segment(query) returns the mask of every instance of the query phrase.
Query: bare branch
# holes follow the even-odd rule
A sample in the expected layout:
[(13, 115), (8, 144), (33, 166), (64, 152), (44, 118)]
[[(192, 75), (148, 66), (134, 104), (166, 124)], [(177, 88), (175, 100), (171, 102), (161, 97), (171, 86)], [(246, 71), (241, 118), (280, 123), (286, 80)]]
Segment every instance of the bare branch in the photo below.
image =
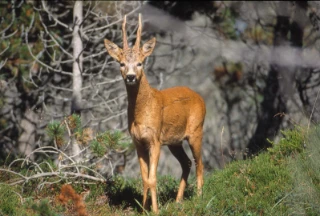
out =
[(74, 30), (68, 25), (60, 21), (56, 16), (51, 13), (47, 7), (46, 2), (45, 4), (45, 0), (40, 1), (42, 2), (43, 9), (45, 10), (49, 17), (53, 18), (55, 21), (57, 23), (70, 31)]
[[(31, 50), (30, 46), (28, 42), (28, 34), (29, 30), (27, 27), (25, 34), (26, 43), (28, 48), (28, 50), (30, 54), (34, 59), (37, 62), (43, 66), (55, 72), (59, 72), (59, 73), (67, 75), (72, 76), (72, 73), (57, 69), (53, 68), (50, 66), (39, 60), (39, 57), (35, 56)], [(41, 52), (38, 54), (39, 55)]]
[(31, 180), (47, 177), (53, 176), (58, 177), (62, 179), (67, 179), (71, 177), (77, 177), (95, 181), (102, 182), (106, 182), (106, 179), (104, 178), (100, 178), (84, 174), (80, 173), (68, 172), (47, 172), (36, 174), (30, 176), (26, 176), (22, 175), (19, 173), (11, 170), (5, 169), (0, 168), (0, 171), (12, 173), (11, 174), (17, 175), (21, 178), (23, 179), (19, 180), (9, 184), (12, 185), (20, 184), (21, 182), (22, 181), (26, 183)]

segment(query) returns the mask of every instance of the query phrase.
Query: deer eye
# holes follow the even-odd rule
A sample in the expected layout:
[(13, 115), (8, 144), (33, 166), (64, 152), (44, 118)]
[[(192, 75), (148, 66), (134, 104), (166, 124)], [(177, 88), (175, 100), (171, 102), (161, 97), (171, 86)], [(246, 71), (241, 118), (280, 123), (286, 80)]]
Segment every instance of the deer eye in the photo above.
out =
[(125, 67), (125, 64), (124, 63), (120, 63), (120, 67)]
[(139, 67), (143, 65), (141, 63), (137, 63), (138, 68)]

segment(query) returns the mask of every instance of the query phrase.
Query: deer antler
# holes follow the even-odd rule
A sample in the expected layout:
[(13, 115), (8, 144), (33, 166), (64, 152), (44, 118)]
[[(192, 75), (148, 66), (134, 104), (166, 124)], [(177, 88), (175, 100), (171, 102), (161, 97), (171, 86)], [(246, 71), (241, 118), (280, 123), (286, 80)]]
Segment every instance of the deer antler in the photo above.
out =
[(122, 26), (123, 41), (123, 48), (124, 50), (128, 49), (127, 32), (126, 34), (126, 16), (125, 14), (124, 19)]
[(141, 15), (139, 12), (139, 24), (137, 32), (136, 43), (135, 41), (134, 49), (139, 50), (140, 46), (141, 37), (142, 27)]

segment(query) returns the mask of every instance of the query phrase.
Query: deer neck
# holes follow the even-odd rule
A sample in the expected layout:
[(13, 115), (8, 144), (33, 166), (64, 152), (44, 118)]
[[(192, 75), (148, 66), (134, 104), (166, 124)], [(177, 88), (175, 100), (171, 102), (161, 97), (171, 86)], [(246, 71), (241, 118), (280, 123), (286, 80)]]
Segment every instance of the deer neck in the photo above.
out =
[(128, 98), (128, 111), (134, 111), (127, 114), (132, 114), (145, 108), (147, 103), (152, 99), (152, 93), (154, 89), (150, 86), (147, 79), (145, 73), (144, 75), (144, 71), (141, 76), (140, 80), (138, 84), (133, 86), (127, 85), (126, 86)]

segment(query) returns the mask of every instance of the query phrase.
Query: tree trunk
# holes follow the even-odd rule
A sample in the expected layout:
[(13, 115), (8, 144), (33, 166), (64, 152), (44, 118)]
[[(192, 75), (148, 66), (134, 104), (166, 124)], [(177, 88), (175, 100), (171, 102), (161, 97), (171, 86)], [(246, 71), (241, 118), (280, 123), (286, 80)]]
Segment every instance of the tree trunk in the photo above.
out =
[[(73, 91), (71, 109), (71, 113), (81, 114), (82, 102), (81, 103), (82, 97), (81, 93), (82, 83), (82, 77), (83, 61), (82, 56), (83, 46), (80, 33), (82, 28), (81, 26), (83, 19), (83, 1), (76, 1), (74, 6), (73, 13), (73, 20), (74, 24), (73, 35), (73, 85), (72, 89)], [(72, 147), (72, 155), (78, 155), (80, 152), (79, 144), (77, 142), (75, 138), (73, 138)], [(80, 161), (78, 156), (74, 158), (76, 161)]]
[(82, 28), (80, 25), (82, 24), (83, 18), (83, 2), (81, 1), (76, 1), (74, 6), (73, 15), (74, 24), (73, 35), (73, 85), (72, 89), (73, 91), (72, 102), (71, 113), (75, 113), (80, 114), (81, 108), (82, 108), (81, 103), (82, 97), (81, 93), (82, 83), (82, 75), (81, 75), (83, 67), (83, 59), (82, 54), (83, 46), (80, 33)]

